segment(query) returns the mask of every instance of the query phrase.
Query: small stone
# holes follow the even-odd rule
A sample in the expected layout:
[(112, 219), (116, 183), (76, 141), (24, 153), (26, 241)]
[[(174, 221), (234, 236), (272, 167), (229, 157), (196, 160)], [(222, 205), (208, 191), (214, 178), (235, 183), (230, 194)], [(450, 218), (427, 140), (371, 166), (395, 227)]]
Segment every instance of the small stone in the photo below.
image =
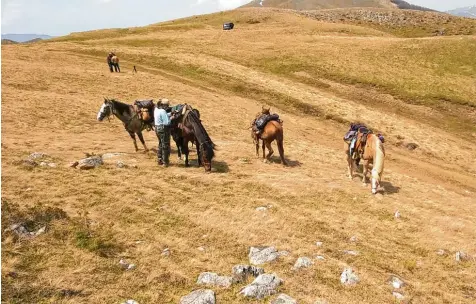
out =
[(136, 268), (136, 265), (134, 264), (129, 264), (126, 270), (132, 270)]
[(48, 163), (44, 162), (40, 162), (39, 165), (43, 167), (49, 166), (48, 165)]
[(79, 162), (77, 161), (73, 162), (72, 162), (67, 166), (71, 168), (76, 168), (79, 164)]
[(324, 260), (326, 259), (322, 256), (319, 255), (315, 257), (317, 260)]
[(34, 160), (45, 158), (49, 156), (45, 153), (39, 152), (33, 152), (33, 153), (29, 155), (28, 159), (33, 160)]
[(359, 252), (358, 251), (348, 250), (344, 250), (343, 253), (354, 256), (358, 256), (359, 254)]
[(35, 232), (34, 235), (37, 236), (41, 234), (45, 233), (46, 229), (46, 226), (44, 226), (42, 227)]
[(119, 161), (117, 161), (116, 166), (118, 168), (125, 168), (126, 166), (127, 165), (123, 163), (125, 162)]
[(444, 249), (440, 249), (435, 253), (438, 255), (442, 256), (446, 255), (446, 251)]
[(359, 278), (355, 272), (350, 268), (345, 268), (341, 275), (340, 280), (342, 284), (347, 285), (354, 285), (358, 283), (359, 282)]
[(201, 246), (197, 248), (198, 250), (203, 252), (207, 249), (205, 247)]
[(396, 292), (392, 292), (392, 295), (398, 300), (403, 300), (404, 298), (404, 296), (400, 293)]
[(132, 270), (136, 268), (136, 265), (135, 264), (131, 264), (124, 260), (125, 259), (120, 259), (119, 263), (123, 269), (128, 270)]
[(316, 241), (316, 246), (319, 247), (321, 247), (323, 244), (323, 242), (319, 241), (317, 243)]
[(197, 290), (181, 298), (179, 303), (182, 304), (215, 304), (216, 302), (215, 298), (215, 294), (213, 290), (206, 289), (200, 289), (202, 290)]
[(199, 275), (199, 276), (196, 283), (200, 285), (210, 285), (228, 288), (232, 285), (233, 279), (232, 277), (224, 276), (219, 276), (218, 274), (211, 272), (204, 272)]
[(297, 301), (291, 297), (285, 294), (280, 294), (276, 299), (271, 302), (271, 304), (297, 304)]
[(263, 268), (247, 265), (235, 265), (232, 269), (232, 273), (234, 281), (238, 283), (238, 282), (242, 282), (246, 281), (249, 276), (257, 277), (259, 275), (264, 273), (264, 269)]
[(120, 304), (140, 304), (138, 302), (132, 299), (130, 299), (126, 301)]
[(301, 269), (302, 268), (306, 268), (310, 267), (313, 263), (311, 259), (307, 257), (299, 257), (295, 263), (292, 269), (295, 270)]
[(259, 212), (266, 211), (267, 211), (267, 207), (261, 206), (262, 207), (258, 207), (257, 206), (256, 211), (261, 211)]
[(81, 160), (79, 161), (78, 168), (82, 170), (87, 170), (95, 168), (103, 164), (102, 158), (99, 156), (93, 156)]
[(398, 219), (399, 217), (400, 219), (401, 215), (399, 211), (397, 210), (394, 215), (394, 217)]
[(353, 236), (348, 240), (351, 242), (357, 242), (357, 236)]
[(275, 247), (251, 247), (250, 250), (249, 255), (249, 259), (250, 263), (255, 265), (259, 265), (276, 260), (281, 254), (282, 253), (278, 253)]
[(24, 191), (28, 191), (26, 192), (31, 191), (32, 191), (32, 188), (28, 188)]
[(468, 255), (465, 252), (459, 251), (458, 252), (457, 251), (455, 255), (455, 259), (458, 263), (459, 262), (470, 260), (469, 259)]
[(419, 146), (417, 144), (413, 143), (407, 143), (406, 145), (405, 143), (405, 147), (409, 150), (412, 151), (418, 148)]
[(274, 274), (262, 274), (257, 277), (250, 285), (248, 285), (239, 292), (246, 297), (256, 298), (257, 299), (261, 299), (265, 297), (276, 293), (276, 290), (282, 281), (277, 275), (273, 273)]
[(56, 168), (57, 166), (57, 164), (55, 163), (48, 163), (47, 165), (52, 168)]
[(165, 248), (162, 252), (161, 255), (164, 256), (170, 256), (170, 250), (169, 248)]
[(30, 167), (30, 168), (38, 166), (38, 162), (37, 164), (34, 160), (28, 159), (27, 159), (23, 161), (22, 160), (21, 164), (26, 167)]
[(396, 289), (399, 289), (405, 285), (405, 282), (401, 279), (395, 276), (391, 276), (389, 280), (390, 284)]

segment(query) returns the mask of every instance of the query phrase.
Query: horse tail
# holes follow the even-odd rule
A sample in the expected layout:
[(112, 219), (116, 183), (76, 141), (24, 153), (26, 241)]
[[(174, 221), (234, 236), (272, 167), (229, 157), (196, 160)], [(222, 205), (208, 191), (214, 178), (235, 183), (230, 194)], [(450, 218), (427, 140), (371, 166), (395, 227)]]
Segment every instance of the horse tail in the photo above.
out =
[(375, 190), (376, 192), (376, 188), (380, 183), (382, 176), (384, 167), (384, 163), (385, 153), (383, 144), (379, 138), (373, 134), (372, 139), (374, 143), (373, 146), (374, 149), (373, 166), (371, 173), (372, 175), (372, 191), (374, 191), (374, 187), (375, 185)]

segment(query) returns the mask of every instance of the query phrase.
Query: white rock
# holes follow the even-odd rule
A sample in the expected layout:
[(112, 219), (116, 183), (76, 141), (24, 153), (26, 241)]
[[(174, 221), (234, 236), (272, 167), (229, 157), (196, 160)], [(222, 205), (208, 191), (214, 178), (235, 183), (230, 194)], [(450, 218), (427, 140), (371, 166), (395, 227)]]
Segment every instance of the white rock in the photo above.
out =
[(296, 270), (303, 268), (306, 268), (310, 267), (313, 263), (311, 259), (307, 257), (299, 257), (295, 263), (293, 268), (291, 269)]
[(239, 293), (246, 297), (250, 297), (254, 298), (261, 299), (265, 297), (276, 293), (276, 288), (283, 282), (277, 275), (273, 273), (274, 274), (262, 274), (257, 277), (251, 284), (243, 288)]
[(216, 302), (215, 298), (215, 294), (213, 290), (206, 289), (206, 290), (202, 289), (201, 290), (197, 290), (181, 298), (179, 303), (182, 304), (215, 304)]
[(130, 299), (126, 301), (120, 304), (139, 304), (137, 301)]
[(122, 161), (117, 161), (116, 163), (116, 167), (119, 168), (126, 168), (126, 164)]
[(231, 286), (233, 279), (232, 277), (223, 276), (219, 276), (218, 274), (211, 272), (204, 272), (199, 275), (199, 276), (196, 283), (200, 285), (210, 285), (222, 287), (226, 287), (226, 288)]
[(318, 255), (315, 257), (315, 259), (320, 260), (324, 260), (326, 259), (322, 256)]
[(319, 241), (317, 243), (316, 241), (316, 246), (319, 247), (321, 247), (323, 244), (323, 242)]
[(354, 285), (358, 283), (359, 282), (359, 278), (355, 272), (350, 268), (345, 268), (341, 275), (340, 280), (342, 284), (347, 285)]
[(395, 276), (391, 276), (389, 281), (393, 288), (398, 289), (404, 286), (405, 284), (405, 282), (401, 279)]
[(404, 298), (404, 296), (400, 293), (396, 292), (392, 292), (392, 295), (398, 300), (403, 300)]
[(206, 248), (202, 246), (201, 246), (197, 248), (198, 250), (203, 252), (204, 250), (205, 252)]
[(257, 206), (256, 211), (262, 211), (260, 212), (264, 211), (267, 211), (267, 207), (261, 206), (262, 207), (258, 207)]
[(102, 158), (98, 156), (93, 156), (83, 159), (82, 159), (78, 162), (78, 166), (77, 167), (82, 170), (86, 170), (95, 168), (103, 164)]
[(455, 256), (455, 260), (458, 262), (465, 261), (469, 260), (469, 258), (465, 252), (459, 251), (457, 252), (456, 252)]
[(170, 250), (169, 248), (165, 248), (162, 252), (161, 255), (164, 256), (170, 256)]
[(276, 299), (271, 302), (271, 304), (297, 304), (297, 301), (291, 297), (285, 294), (280, 294)]
[(251, 264), (255, 265), (259, 265), (276, 260), (283, 253), (278, 253), (275, 247), (251, 247), (250, 249), (249, 256), (249, 260)]
[(356, 256), (360, 254), (359, 253), (358, 251), (348, 250), (344, 250), (343, 253), (350, 255)]
[(398, 219), (399, 217), (400, 219), (401, 215), (399, 211), (397, 210), (394, 215), (394, 217)]
[(29, 155), (28, 159), (33, 160), (49, 157), (48, 154), (40, 152), (33, 152), (33, 153)]
[(357, 236), (353, 235), (355, 236), (353, 236), (348, 240), (351, 242), (357, 242)]
[(438, 255), (442, 256), (446, 254), (446, 251), (444, 249), (440, 249), (435, 253)]
[(46, 229), (46, 226), (44, 226), (42, 227), (35, 232), (34, 235), (37, 236), (41, 234), (45, 233)]
[(235, 265), (232, 269), (232, 273), (234, 281), (237, 282), (242, 282), (246, 281), (249, 276), (257, 277), (258, 276), (264, 273), (264, 269), (263, 268), (247, 265)]
[(56, 168), (57, 166), (57, 164), (55, 163), (48, 163), (48, 166), (52, 168)]

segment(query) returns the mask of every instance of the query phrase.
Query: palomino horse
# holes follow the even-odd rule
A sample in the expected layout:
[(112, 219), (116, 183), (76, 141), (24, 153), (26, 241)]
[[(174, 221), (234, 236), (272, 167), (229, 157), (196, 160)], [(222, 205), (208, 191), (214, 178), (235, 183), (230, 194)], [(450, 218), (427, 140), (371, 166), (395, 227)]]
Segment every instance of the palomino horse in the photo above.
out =
[(211, 171), (211, 165), (214, 154), (215, 145), (204, 128), (200, 120), (199, 112), (187, 105), (185, 105), (185, 113), (176, 119), (174, 119), (172, 135), (177, 145), (179, 154), (180, 156), (180, 150), (185, 156), (185, 166), (189, 167), (189, 150), (188, 143), (190, 142), (195, 143), (197, 151), (198, 161), (198, 166), (203, 165), (206, 171)]
[(113, 66), (115, 70), (115, 72), (120, 72), (119, 62), (119, 58), (115, 55), (113, 57), (112, 55), (111, 61)]
[(146, 152), (149, 150), (146, 145), (143, 137), (142, 132), (145, 128), (151, 129), (151, 126), (146, 123), (140, 118), (140, 114), (135, 110), (133, 105), (126, 104), (116, 100), (112, 99), (106, 99), (105, 97), (104, 102), (99, 111), (97, 115), (98, 121), (103, 121), (107, 117), (108, 119), (110, 115), (114, 115), (122, 121), (124, 126), (126, 130), (129, 134), (133, 141), (136, 153), (139, 150), (136, 141), (135, 134), (137, 134)]
[[(259, 141), (261, 138), (262, 142), (263, 158), (265, 161), (269, 161), (274, 152), (270, 144), (275, 140), (276, 140), (282, 164), (287, 167), (287, 163), (284, 157), (283, 135), (283, 131), (282, 122), (272, 120), (267, 123), (264, 128), (260, 135), (255, 134), (254, 130), (251, 131), (251, 135), (256, 145), (256, 155), (259, 159)], [(268, 155), (265, 156), (265, 147), (269, 150)]]
[[(371, 178), (372, 194), (376, 194), (379, 189), (384, 167), (385, 150), (382, 142), (376, 134), (371, 133), (367, 135), (366, 143), (363, 145), (362, 139), (365, 134), (358, 132), (357, 139), (355, 145), (355, 149), (363, 160), (363, 176), (362, 181), (365, 186), (367, 183), (367, 175), (369, 168), (369, 164), (373, 163), (371, 174)], [(352, 179), (353, 175), (354, 162), (349, 152), (349, 145), (346, 141), (344, 148), (346, 154), (346, 158), (348, 165), (349, 178)]]

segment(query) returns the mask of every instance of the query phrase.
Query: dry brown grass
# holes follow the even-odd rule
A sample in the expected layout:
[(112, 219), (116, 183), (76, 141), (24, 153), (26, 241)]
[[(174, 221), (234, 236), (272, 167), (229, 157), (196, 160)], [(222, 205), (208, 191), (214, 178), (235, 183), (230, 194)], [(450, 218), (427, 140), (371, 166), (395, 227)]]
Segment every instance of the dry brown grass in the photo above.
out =
[[(9, 303), (115, 303), (132, 298), (141, 303), (177, 303), (180, 297), (196, 288), (195, 280), (202, 270), (228, 274), (234, 264), (246, 263), (249, 245), (273, 245), (292, 254), (265, 267), (267, 272), (276, 271), (286, 281), (280, 290), (296, 298), (301, 303), (311, 303), (321, 296), (333, 303), (393, 303), (388, 275), (401, 275), (409, 285), (402, 292), (414, 303), (473, 303), (475, 299), (475, 262), (455, 263), (454, 254), (458, 249), (475, 255), (476, 213), (475, 146), (469, 135), (441, 124), (449, 112), (468, 129), (474, 116), (471, 95), (475, 89), (471, 74), (474, 64), (465, 54), (475, 47), (469, 38), (396, 39), (385, 33), (354, 26), (320, 23), (283, 12), (258, 12), (247, 10), (234, 12), (241, 22), (235, 31), (221, 32), (219, 25), (231, 15), (221, 14), (177, 21), (107, 38), (100, 32), (69, 37), (39, 44), (2, 46), (2, 225), (13, 218), (47, 214), (52, 207), (66, 211), (67, 217), (48, 221), (48, 232), (34, 239), (20, 242), (2, 233), (2, 301)], [(205, 174), (202, 168), (185, 168), (177, 162), (167, 170), (156, 167), (154, 154), (133, 153), (133, 145), (118, 120), (102, 123), (94, 121), (104, 95), (130, 102), (137, 98), (169, 97), (174, 102), (188, 102), (200, 110), (205, 126), (218, 147), (214, 174)], [(346, 179), (340, 141), (347, 127), (338, 121), (361, 120), (385, 132), (388, 143), (384, 182), (387, 192), (381, 199), (370, 196), (370, 190)], [(255, 160), (247, 126), (262, 102), (270, 103), (285, 121), (285, 155), (294, 166), (287, 168)], [(63, 166), (87, 153), (125, 152), (124, 161), (137, 163), (138, 169), (116, 169), (113, 162), (87, 173)], [(24, 168), (16, 163), (35, 151), (47, 152), (59, 163), (58, 168)], [(338, 278), (345, 264), (353, 266), (363, 281), (354, 288), (342, 288)], [(320, 253), (327, 259), (298, 274), (290, 269), (298, 256), (314, 256)], [(442, 110), (434, 99), (426, 98), (427, 88), (417, 80), (422, 76), (443, 94), (463, 100), (449, 99)], [(242, 285), (228, 289), (216, 289), (218, 303), (254, 303), (236, 295)], [(108, 73), (104, 54), (114, 48), (121, 58), (123, 74)], [(421, 146), (412, 153), (396, 146), (398, 135)], [(136, 270), (124, 272), (117, 263), (121, 257), (138, 265)], [(358, 87), (343, 79), (343, 75), (365, 79)], [(361, 251), (358, 257), (341, 254), (345, 249)], [(459, 46), (461, 57), (455, 60), (450, 46)], [(147, 133), (148, 146), (156, 145), (155, 134)], [(401, 78), (398, 92), (386, 86)], [(256, 206), (273, 205), (266, 213), (255, 211)], [(435, 56), (423, 60), (425, 48), (430, 48)], [(443, 247), (450, 255), (441, 257), (434, 252)], [(405, 93), (420, 104), (397, 98)], [(171, 257), (161, 256), (163, 248), (171, 248)], [(20, 205), (6, 212), (5, 202)], [(247, 23), (250, 18), (272, 26)], [(392, 216), (397, 209), (403, 215), (399, 221)], [(354, 234), (360, 239), (356, 244), (348, 241)], [(138, 66), (139, 74), (131, 74), (132, 65)], [(324, 242), (322, 249), (313, 245), (319, 240)], [(174, 23), (177, 29), (160, 30)], [(445, 66), (444, 57), (456, 61)], [(371, 103), (360, 97), (365, 91)], [(389, 107), (375, 106), (381, 100)], [(387, 53), (395, 49), (396, 59)], [(301, 113), (307, 105), (310, 114)], [(284, 68), (295, 61), (296, 67)], [(373, 79), (372, 70), (380, 71)]]

